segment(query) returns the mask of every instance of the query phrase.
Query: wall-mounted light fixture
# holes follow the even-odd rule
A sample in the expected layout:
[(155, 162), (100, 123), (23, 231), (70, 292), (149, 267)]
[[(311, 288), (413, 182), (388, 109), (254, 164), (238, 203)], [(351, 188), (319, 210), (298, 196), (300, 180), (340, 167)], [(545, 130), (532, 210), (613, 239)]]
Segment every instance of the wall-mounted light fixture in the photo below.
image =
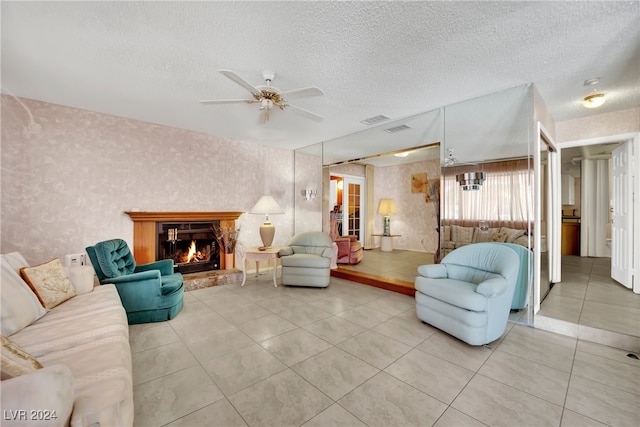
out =
[(307, 200), (313, 199), (315, 198), (317, 194), (317, 190), (308, 189), (300, 190), (303, 197)]
[(472, 191), (479, 190), (486, 179), (486, 175), (482, 172), (470, 172), (456, 175), (456, 180), (461, 187), (463, 191)]

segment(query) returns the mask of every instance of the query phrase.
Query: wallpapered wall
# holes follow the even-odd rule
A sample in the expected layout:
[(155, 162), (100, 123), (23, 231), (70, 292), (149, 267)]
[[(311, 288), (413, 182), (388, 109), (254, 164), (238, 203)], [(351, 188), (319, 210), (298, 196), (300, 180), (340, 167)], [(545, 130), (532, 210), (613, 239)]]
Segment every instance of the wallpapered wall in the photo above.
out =
[[(1, 184), (1, 231), (0, 252), (20, 251), (32, 265), (72, 253), (83, 253), (85, 247), (104, 239), (123, 238), (132, 246), (133, 225), (125, 211), (249, 211), (262, 194), (272, 194), (285, 211), (285, 215), (274, 215), (269, 218), (277, 228), (274, 244), (284, 245), (293, 234), (293, 152), (252, 143), (234, 141), (210, 135), (36, 101), (22, 99), (42, 129), (34, 134), (24, 131), (29, 123), (28, 114), (13, 97), (2, 95)], [(264, 217), (245, 214), (240, 217), (241, 230), (240, 239), (245, 245), (259, 245), (258, 228)]]
[[(429, 179), (440, 179), (440, 167), (439, 160), (430, 160), (385, 167), (376, 167), (374, 172), (375, 214), (374, 231), (381, 234), (383, 227), (382, 216), (377, 213), (378, 203), (381, 198), (391, 198), (395, 200), (396, 208), (396, 214), (391, 217), (391, 233), (402, 235), (393, 239), (393, 249), (398, 249), (427, 252), (435, 252), (438, 244), (437, 222), (435, 212), (435, 204), (425, 202), (425, 193), (412, 193), (411, 178), (413, 174), (426, 173)], [(376, 245), (381, 244), (377, 240)]]

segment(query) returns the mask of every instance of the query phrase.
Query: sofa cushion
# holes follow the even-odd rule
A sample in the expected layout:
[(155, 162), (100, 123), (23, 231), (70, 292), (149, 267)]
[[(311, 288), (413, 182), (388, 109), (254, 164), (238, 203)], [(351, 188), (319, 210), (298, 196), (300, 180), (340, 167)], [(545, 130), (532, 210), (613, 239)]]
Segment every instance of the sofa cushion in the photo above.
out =
[(501, 227), (500, 230), (501, 233), (506, 233), (507, 237), (506, 242), (509, 243), (513, 243), (515, 239), (524, 235), (526, 230), (522, 229), (514, 229), (505, 227)]
[(331, 260), (332, 259), (316, 255), (301, 253), (297, 253), (292, 255), (281, 258), (281, 262), (282, 266), (289, 267), (321, 268), (329, 268)]
[(473, 235), (474, 229), (473, 227), (467, 227), (452, 225), (451, 228), (451, 241), (458, 243), (472, 243), (473, 239)]
[[(25, 282), (21, 278), (16, 270), (26, 265), (26, 261), (17, 253), (1, 255), (1, 266), (0, 281), (1, 285), (0, 318), (0, 322), (2, 335), (9, 336), (29, 325), (37, 320), (46, 314), (46, 310), (39, 301), (37, 297)], [(18, 255), (23, 261), (16, 262)]]
[(506, 242), (508, 237), (507, 233), (503, 232), (496, 232), (498, 233), (494, 233), (492, 237), (492, 242)]
[[(55, 365), (38, 370), (33, 373), (1, 382), (1, 402), (3, 417), (2, 426), (41, 426), (52, 427), (69, 425), (74, 403), (73, 375), (68, 367), (63, 365)], [(22, 418), (18, 410), (27, 411)]]
[(76, 295), (75, 289), (71, 283), (67, 273), (59, 259), (55, 259), (51, 261), (32, 267), (23, 267), (20, 271), (21, 275), (37, 296), (45, 308), (50, 309)]
[(1, 372), (1, 379), (3, 380), (19, 376), (24, 374), (30, 373), (42, 368), (40, 362), (8, 338), (4, 336), (1, 336)]
[(97, 425), (108, 426), (133, 425), (133, 396), (131, 351), (129, 343), (129, 331), (126, 314), (114, 285), (107, 284), (96, 287), (92, 292), (76, 296), (57, 306), (36, 322), (12, 336), (12, 340), (39, 360), (45, 368), (59, 363), (69, 367), (73, 375), (75, 397), (71, 425)]
[(474, 229), (473, 240), (474, 243), (485, 242), (491, 242), (492, 240), (493, 235), (499, 231), (499, 228), (490, 228), (486, 231), (482, 231), (479, 227), (475, 227)]

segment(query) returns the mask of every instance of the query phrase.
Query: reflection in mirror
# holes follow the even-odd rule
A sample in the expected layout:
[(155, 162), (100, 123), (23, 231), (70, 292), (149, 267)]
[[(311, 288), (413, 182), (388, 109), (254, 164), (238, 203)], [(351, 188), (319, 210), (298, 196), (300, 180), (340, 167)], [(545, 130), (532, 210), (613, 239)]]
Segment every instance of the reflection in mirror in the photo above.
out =
[[(439, 248), (437, 211), (433, 199), (427, 193), (430, 183), (438, 182), (440, 175), (440, 142), (443, 136), (443, 118), (442, 109), (428, 112), (385, 123), (351, 135), (322, 143), (321, 147), (323, 168), (322, 205), (322, 229), (328, 233), (352, 239), (350, 245), (354, 247), (355, 255), (341, 253), (342, 259), (335, 273), (352, 277), (357, 274), (366, 283), (413, 294), (413, 281), (418, 265), (433, 262), (433, 253)], [(384, 215), (378, 213), (380, 199), (393, 199), (397, 211), (390, 218), (392, 236), (384, 236)], [(318, 147), (313, 146), (297, 150), (312, 156), (317, 155)], [(358, 263), (358, 244), (362, 249), (361, 259)]]
[[(404, 292), (412, 295), (416, 265), (435, 262), (459, 239), (473, 239), (473, 233), (479, 228), (478, 237), (489, 239), (493, 228), (520, 246), (532, 248), (533, 168), (529, 160), (533, 157), (533, 95), (532, 84), (519, 87), (452, 105), (422, 114), (376, 126), (367, 130), (299, 150), (312, 156), (322, 153), (322, 229), (331, 233), (332, 215), (336, 224), (342, 224), (342, 234), (352, 233), (365, 252), (359, 264), (341, 264), (335, 272), (341, 274), (360, 268), (371, 284)], [(400, 165), (384, 164), (388, 159), (402, 159), (394, 155), (416, 147), (430, 148), (439, 154), (423, 163), (410, 161)], [(357, 220), (350, 223), (345, 218), (355, 213), (344, 194), (347, 180), (360, 179), (359, 205)], [(478, 191), (464, 191), (454, 176), (469, 172), (482, 172), (486, 177)], [(524, 283), (525, 308), (513, 310), (511, 320), (531, 323), (531, 283)], [(390, 235), (385, 237), (384, 214), (377, 209), (380, 199), (394, 199), (396, 213), (390, 217)], [(421, 257), (403, 278), (398, 272), (398, 262), (406, 261), (413, 252)], [(459, 201), (469, 206), (492, 195), (479, 204), (481, 214), (469, 217)], [(519, 182), (506, 189), (496, 190), (496, 182)], [(453, 225), (470, 228), (466, 230), (456, 229), (454, 238)], [(386, 257), (375, 261), (373, 253)], [(528, 268), (529, 279), (533, 277), (533, 268)], [(343, 194), (338, 194), (338, 186), (341, 181)], [(375, 267), (368, 267), (367, 262), (373, 260)]]
[(445, 107), (445, 135), (443, 151), (443, 178), (442, 182), (443, 216), (441, 221), (442, 237), (442, 257), (463, 245), (485, 241), (506, 243), (529, 249), (521, 266), (529, 273), (517, 286), (511, 308), (510, 320), (522, 323), (531, 323), (531, 292), (533, 280), (534, 244), (533, 225), (533, 166), (532, 161), (533, 131), (533, 93), (531, 84), (511, 89)]

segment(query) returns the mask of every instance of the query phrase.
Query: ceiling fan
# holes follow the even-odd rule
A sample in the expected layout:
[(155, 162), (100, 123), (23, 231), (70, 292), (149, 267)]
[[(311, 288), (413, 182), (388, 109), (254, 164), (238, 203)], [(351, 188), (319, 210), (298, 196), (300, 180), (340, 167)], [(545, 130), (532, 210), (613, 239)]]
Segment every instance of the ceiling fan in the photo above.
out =
[(321, 121), (325, 118), (317, 114), (293, 105), (288, 104), (288, 99), (299, 97), (316, 96), (325, 95), (319, 87), (308, 87), (286, 91), (282, 91), (270, 85), (275, 77), (275, 72), (271, 71), (263, 71), (262, 75), (266, 85), (255, 86), (248, 82), (233, 71), (224, 69), (218, 71), (244, 88), (251, 93), (252, 98), (244, 99), (199, 100), (200, 103), (207, 104), (259, 103), (262, 112), (260, 121), (263, 123), (268, 121), (270, 117), (270, 110), (275, 106), (282, 110), (289, 109), (293, 112), (299, 115), (315, 121)]

